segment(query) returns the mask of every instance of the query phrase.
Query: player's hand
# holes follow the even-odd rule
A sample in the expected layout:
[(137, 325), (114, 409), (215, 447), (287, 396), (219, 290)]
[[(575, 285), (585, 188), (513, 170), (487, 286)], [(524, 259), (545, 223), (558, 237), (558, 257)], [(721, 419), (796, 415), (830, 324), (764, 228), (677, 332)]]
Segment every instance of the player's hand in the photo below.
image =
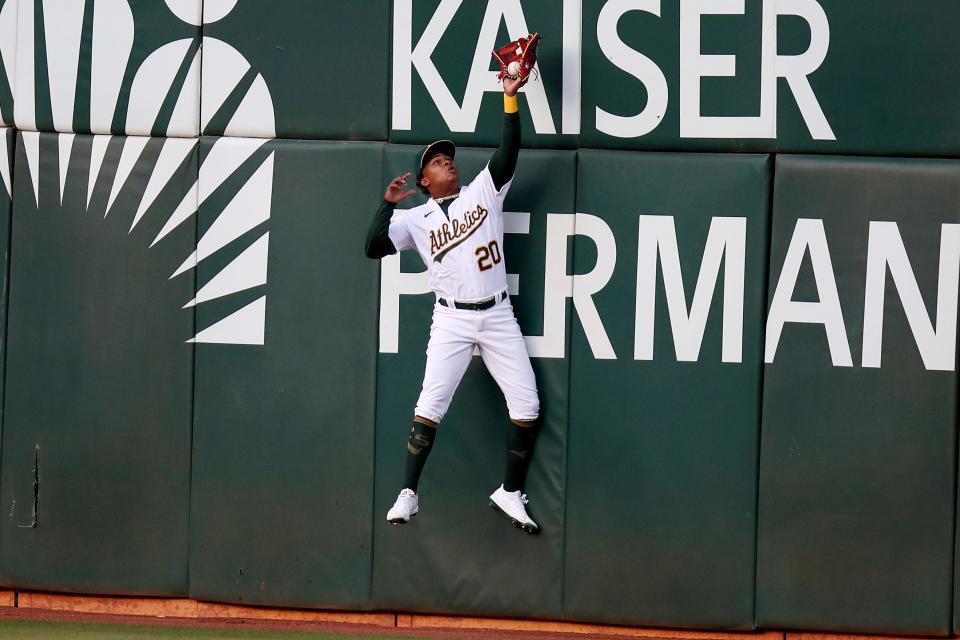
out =
[(389, 183), (384, 196), (384, 200), (396, 204), (401, 202), (417, 192), (414, 190), (404, 190), (403, 188), (406, 184), (407, 178), (411, 175), (410, 171), (404, 174), (396, 177)]
[(512, 79), (505, 77), (503, 81), (504, 93), (508, 96), (515, 96), (521, 87), (529, 80), (529, 76), (524, 79), (516, 78), (518, 79)]

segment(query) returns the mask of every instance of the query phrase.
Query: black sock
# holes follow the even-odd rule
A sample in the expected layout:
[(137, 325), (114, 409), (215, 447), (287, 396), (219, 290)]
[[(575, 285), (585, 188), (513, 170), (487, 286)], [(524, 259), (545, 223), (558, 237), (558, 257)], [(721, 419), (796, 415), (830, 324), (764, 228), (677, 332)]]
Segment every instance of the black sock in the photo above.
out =
[(431, 426), (415, 421), (411, 428), (407, 444), (408, 452), (405, 471), (404, 488), (408, 488), (416, 492), (421, 473), (427, 458), (431, 450), (437, 431), (436, 426)]
[(535, 422), (523, 427), (511, 423), (507, 435), (506, 470), (504, 484), (504, 490), (511, 492), (523, 489), (526, 475), (530, 462), (537, 433), (537, 423)]

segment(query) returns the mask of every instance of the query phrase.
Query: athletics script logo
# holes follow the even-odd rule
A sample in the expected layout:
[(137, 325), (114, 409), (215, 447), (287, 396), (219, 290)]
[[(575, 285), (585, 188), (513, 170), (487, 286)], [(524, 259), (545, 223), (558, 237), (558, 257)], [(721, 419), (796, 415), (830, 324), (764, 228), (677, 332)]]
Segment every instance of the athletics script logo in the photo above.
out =
[[(88, 212), (95, 186), (106, 181), (110, 189), (104, 216), (132, 213), (131, 232), (147, 216), (165, 216), (166, 222), (149, 246), (155, 246), (192, 217), (216, 190), (222, 199), (223, 187), (236, 191), (169, 278), (190, 272), (202, 261), (241, 238), (250, 245), (198, 289), (185, 308), (266, 285), (269, 231), (249, 233), (264, 226), (270, 218), (275, 152), (268, 141), (275, 136), (273, 103), (262, 74), (253, 75), (246, 57), (225, 41), (201, 35), (200, 26), (221, 20), (235, 7), (237, 0), (174, 0), (137, 6), (137, 14), (125, 0), (99, 0), (95, 3), (0, 0), (0, 54), (3, 62), (0, 83), (0, 117), (20, 130), (35, 201), (39, 207), (42, 186), (57, 183), (40, 179), (41, 151), (54, 151), (41, 143), (39, 130), (57, 131), (60, 207)], [(189, 342), (258, 345), (265, 343), (266, 294), (198, 332)], [(86, 202), (64, 202), (64, 185), (72, 174), (87, 176)], [(116, 198), (124, 189), (140, 194), (135, 213), (117, 211)], [(179, 204), (170, 210), (160, 210), (158, 194), (180, 187)], [(218, 135), (204, 155), (199, 152), (200, 133)], [(12, 196), (9, 165), (0, 161), (4, 189)], [(74, 145), (76, 132), (92, 134), (92, 145)], [(0, 153), (8, 154), (8, 136), (0, 134)], [(117, 146), (121, 147), (118, 161), (103, 162)], [(175, 39), (155, 46), (158, 33)], [(253, 130), (262, 138), (240, 137)], [(250, 175), (240, 183), (236, 177)]]
[(487, 220), (488, 210), (478, 204), (475, 209), (464, 213), (462, 222), (455, 218), (443, 223), (440, 228), (430, 231), (431, 254), (438, 263), (450, 251), (468, 238)]

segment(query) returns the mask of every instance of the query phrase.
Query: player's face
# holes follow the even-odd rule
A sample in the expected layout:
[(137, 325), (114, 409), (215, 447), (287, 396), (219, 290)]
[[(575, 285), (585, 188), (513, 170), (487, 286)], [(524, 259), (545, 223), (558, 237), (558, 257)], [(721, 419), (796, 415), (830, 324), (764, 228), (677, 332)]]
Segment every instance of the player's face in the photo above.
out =
[(432, 157), (423, 168), (424, 181), (432, 194), (445, 195), (456, 191), (459, 186), (459, 174), (456, 165), (448, 155), (440, 153)]

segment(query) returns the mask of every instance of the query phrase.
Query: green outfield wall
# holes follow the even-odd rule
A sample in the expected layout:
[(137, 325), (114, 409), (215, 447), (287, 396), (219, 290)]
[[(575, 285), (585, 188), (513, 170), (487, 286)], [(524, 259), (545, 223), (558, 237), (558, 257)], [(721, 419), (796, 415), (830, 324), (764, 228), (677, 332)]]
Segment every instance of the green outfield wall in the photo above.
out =
[[(574, 244), (574, 290), (583, 281), (594, 294), (574, 301), (579, 322), (572, 322), (570, 354), (570, 429), (565, 604), (571, 614), (617, 622), (645, 619), (656, 625), (714, 628), (752, 627), (753, 615), (762, 320), (772, 160), (768, 157), (590, 151), (578, 153), (576, 238)], [(594, 555), (578, 552), (601, 541), (608, 551)], [(614, 267), (608, 281), (594, 277), (607, 263)], [(702, 273), (724, 274), (711, 283)], [(700, 308), (687, 323), (686, 308)], [(705, 312), (702, 334), (694, 327)]]
[[(944, 628), (949, 619), (954, 500), (950, 482), (955, 474), (956, 386), (953, 356), (924, 323), (948, 310), (955, 315), (956, 302), (946, 298), (954, 260), (949, 249), (959, 228), (955, 204), (960, 165), (949, 161), (783, 156), (778, 156), (773, 208), (770, 290), (761, 451), (757, 618), (762, 623), (797, 627), (835, 610), (837, 627), (880, 632), (896, 624), (930, 634)], [(779, 295), (792, 287), (794, 300), (813, 301), (825, 324), (784, 325), (779, 333)], [(799, 265), (786, 258), (803, 243), (810, 249)], [(918, 307), (903, 302), (921, 291), (924, 299)], [(803, 586), (815, 575), (817, 590)]]
[[(957, 574), (957, 316), (960, 285), (960, 97), (954, 80), (960, 3), (944, 0), (364, 0), (349, 3), (248, 0), (0, 0), (0, 342), (3, 389), (0, 453), (0, 587), (92, 594), (180, 596), (215, 602), (325, 609), (482, 615), (714, 630), (786, 629), (937, 637), (960, 632)], [(391, 177), (414, 170), (424, 143), (456, 140), (462, 176), (473, 178), (501, 138), (502, 100), (489, 51), (531, 30), (544, 38), (535, 77), (520, 93), (523, 148), (505, 206), (505, 254), (511, 298), (538, 379), (543, 421), (526, 487), (542, 535), (524, 536), (486, 506), (501, 478), (508, 417), (502, 394), (477, 357), (466, 371), (420, 484), (421, 512), (409, 525), (391, 528), (384, 517), (402, 481), (405, 443), (421, 382), (434, 298), (420, 259), (410, 252), (373, 262), (362, 254), (366, 230)], [(425, 202), (418, 192), (401, 209)]]
[[(193, 382), (192, 311), (179, 309), (193, 294), (192, 279), (167, 280), (168, 272), (196, 244), (193, 225), (185, 226), (148, 254), (142, 224), (129, 233), (133, 208), (128, 197), (135, 186), (129, 181), (108, 211), (109, 181), (97, 180), (87, 195), (87, 179), (69, 179), (87, 172), (84, 163), (95, 140), (105, 143), (105, 166), (126, 138), (76, 136), (60, 202), (58, 175), (58, 133), (19, 132), (14, 165), (14, 199), (9, 276), (5, 398), (1, 490), (8, 508), (0, 540), (4, 583), (10, 586), (101, 592), (117, 591), (144, 594), (180, 593), (186, 591), (191, 442), (191, 402)], [(26, 148), (36, 144), (40, 156), (38, 201), (34, 199)], [(173, 179), (188, 180), (195, 160)]]

